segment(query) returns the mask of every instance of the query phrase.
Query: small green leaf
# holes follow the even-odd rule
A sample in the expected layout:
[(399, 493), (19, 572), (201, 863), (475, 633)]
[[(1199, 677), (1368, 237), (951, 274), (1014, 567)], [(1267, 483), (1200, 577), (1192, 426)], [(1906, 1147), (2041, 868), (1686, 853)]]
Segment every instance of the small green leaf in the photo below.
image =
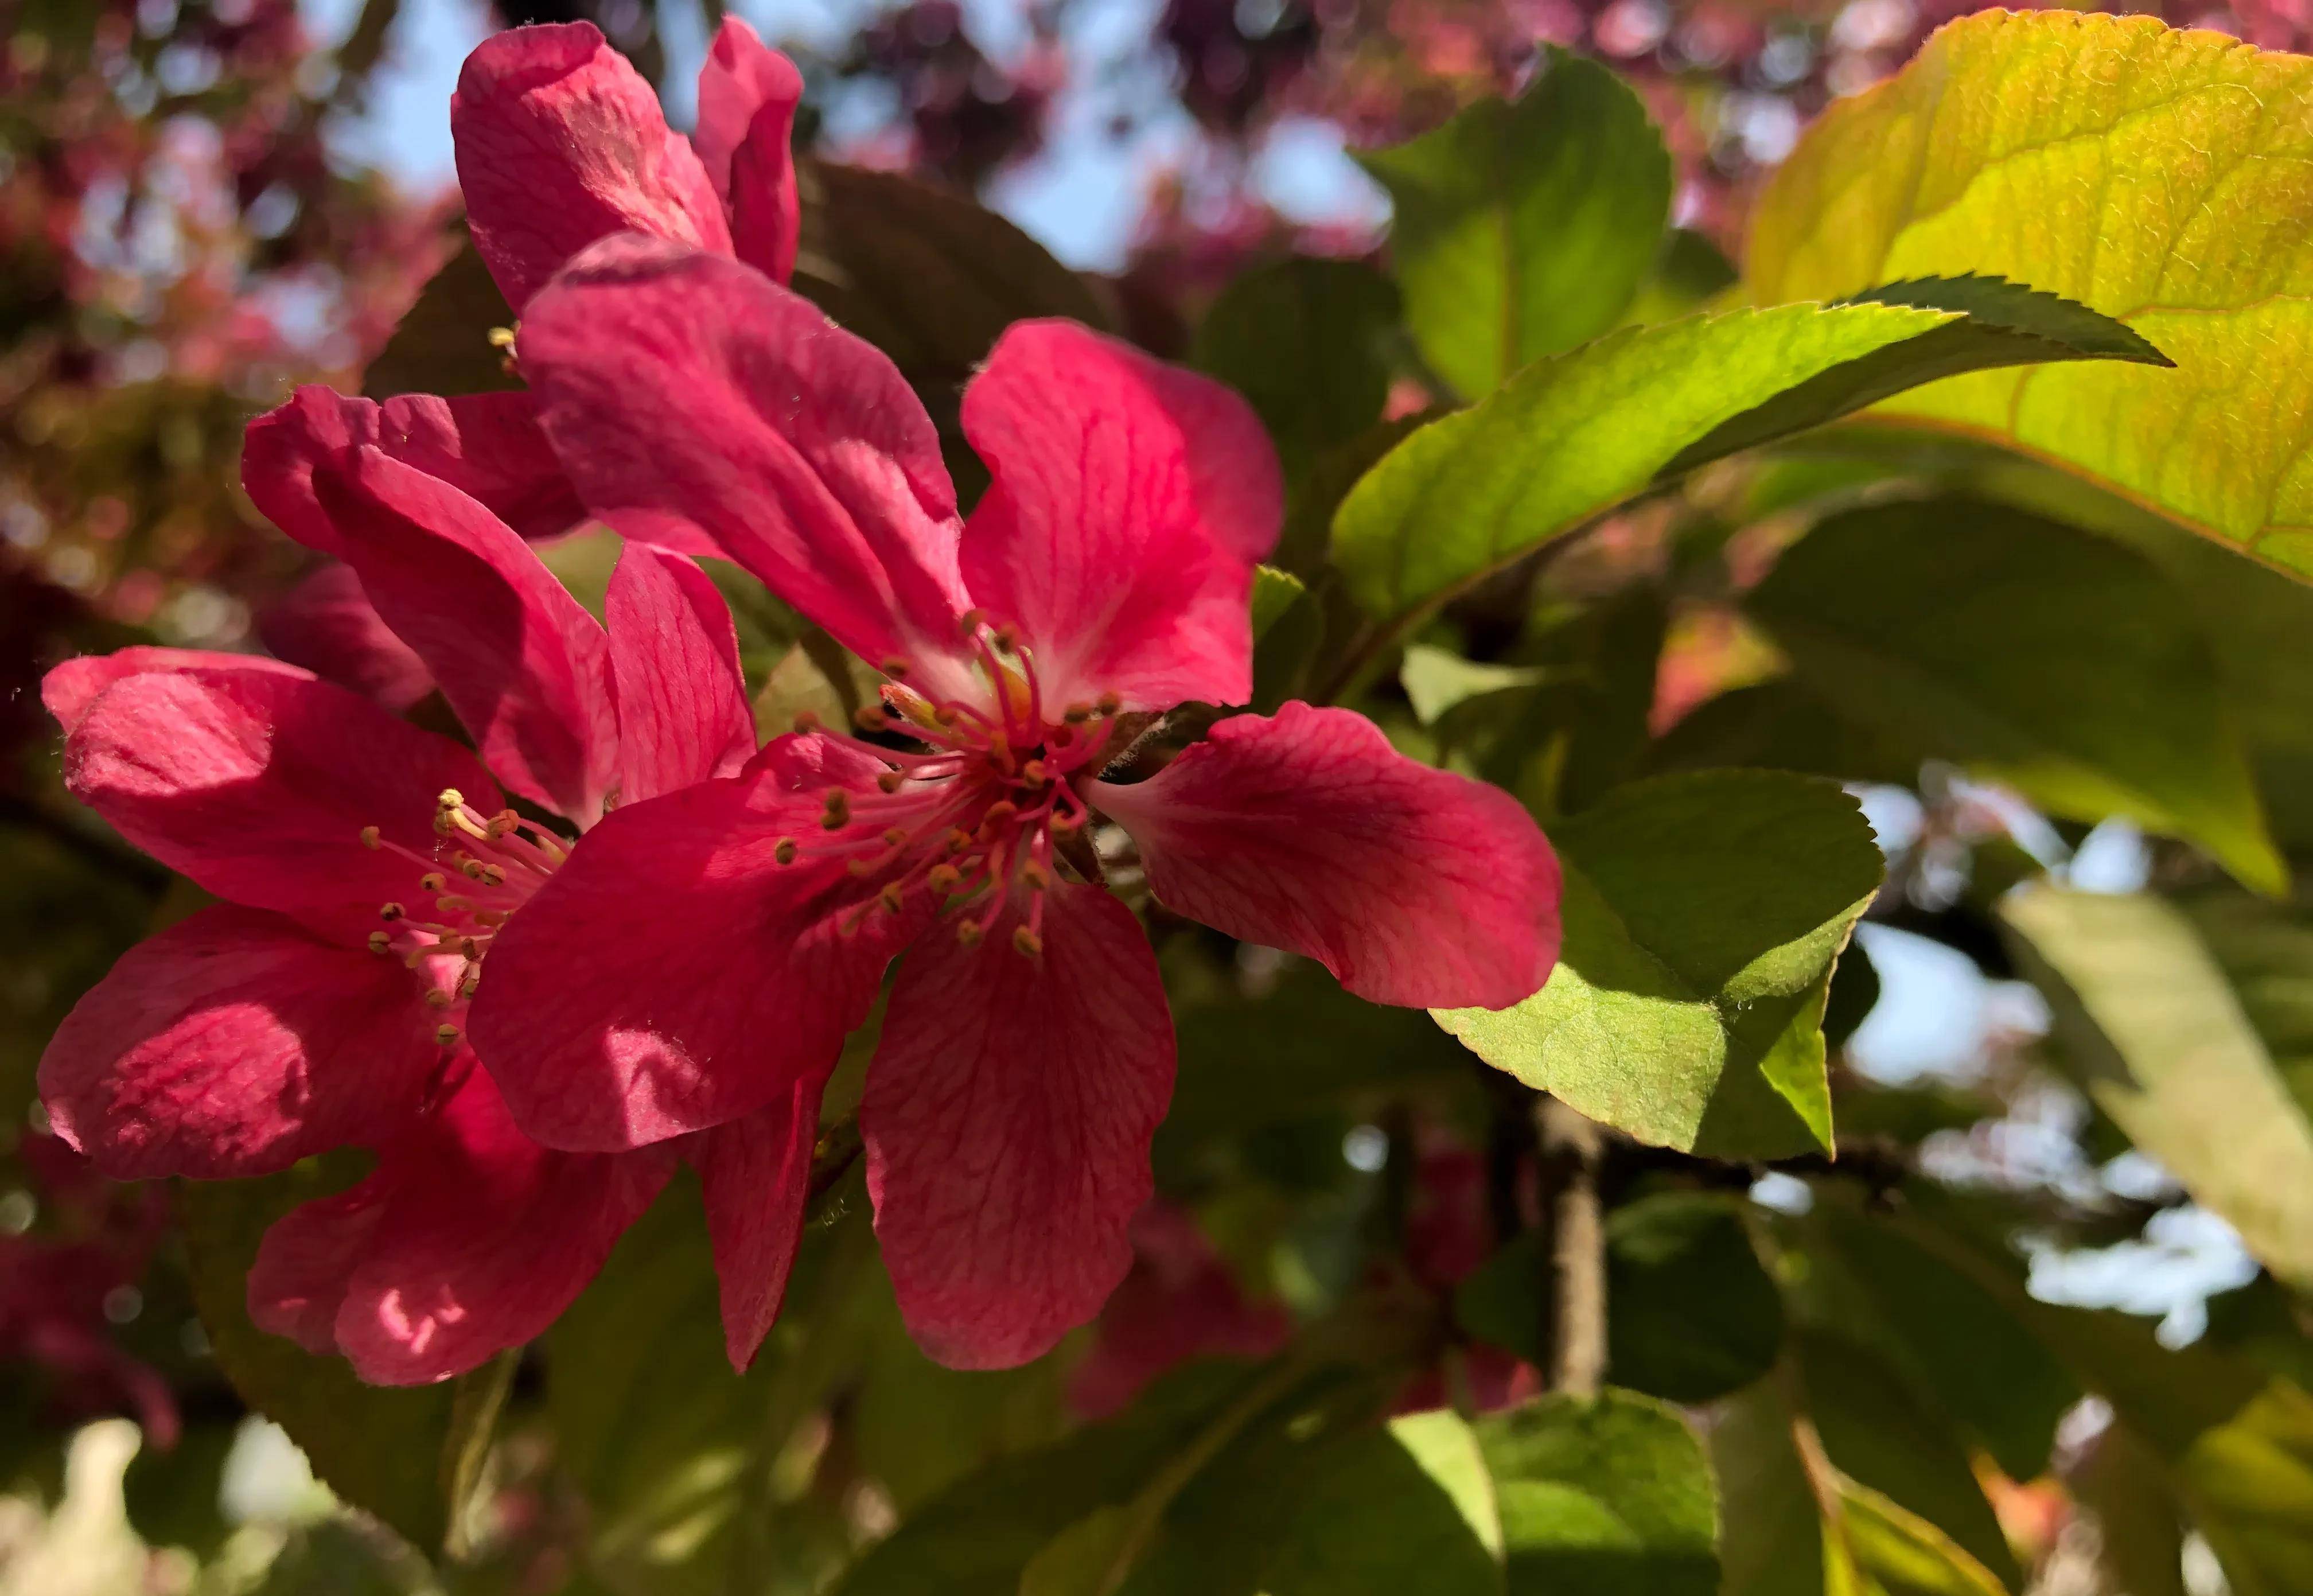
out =
[(1353, 598), (1371, 615), (1394, 622), (1428, 607), (1665, 478), (1707, 462), (1700, 445), (1719, 428), (1797, 389), (1807, 401), (1775, 410), (1772, 427), (1748, 426), (1721, 437), (1726, 447), (1748, 446), (1836, 419), (1916, 381), (1949, 375), (1957, 357), (1997, 364), (2098, 357), (2098, 352), (2041, 338), (1985, 336), (1959, 341), (1931, 336), (1963, 319), (1953, 311), (1864, 302), (1838, 305), (1796, 304), (1704, 316), (1614, 333), (1525, 369), (1483, 401), (1415, 430), (1356, 485), (1333, 517), (1333, 551)]
[(2276, 891), (2286, 882), (2200, 625), (2153, 565), (2114, 542), (2018, 510), (1961, 498), (1857, 508), (1823, 522), (1788, 551), (1746, 604), (1792, 657), (1797, 680), (1851, 720), (1922, 756), (1947, 757), (2014, 786), (2052, 813), (2093, 822), (2115, 815), (2202, 843), (2246, 884)]
[(1391, 378), (1385, 340), (1399, 321), (1398, 292), (1364, 261), (1296, 257), (1246, 271), (1231, 281), (1206, 313), (1191, 349), (1191, 363), (1236, 389), (1254, 407), (1274, 443), (1288, 482), (1299, 482), (1324, 453), (1355, 437), (1381, 417)]
[(1389, 246), (1394, 269), (1406, 294), (1408, 324), (1432, 368), (1465, 395), (1483, 395), (1532, 360), (1571, 348), (1614, 325), (1654, 261), (1664, 234), (1673, 184), (1669, 155), (1636, 92), (1606, 67), (1552, 48), (1541, 73), (1517, 101), (1483, 101), (1419, 139), (1359, 157), (1391, 193), (1395, 216)]
[(1307, 595), (1307, 587), (1302, 579), (1289, 572), (1265, 564), (1256, 566), (1254, 585), (1250, 603), (1252, 632), (1256, 643), (1265, 637), (1291, 608)]
[(1652, 779), (1620, 789), (1552, 830), (1566, 873), (1561, 960), (1541, 992), (1508, 1010), (1438, 1010), (1437, 1020), (1491, 1063), (1646, 1142), (1729, 1157), (1774, 1157), (1830, 1145), (1829, 1107), (1820, 1024), (1834, 961), (1881, 879), (1882, 858), (1855, 802), (1830, 781), (1764, 772), (1723, 772)]
[(453, 1398), (441, 1462), (441, 1484), (448, 1518), (444, 1549), (453, 1558), (464, 1557), (472, 1548), (468, 1523), (482, 1486), (485, 1468), (520, 1358), (519, 1348), (502, 1353), (482, 1367), (458, 1378), (453, 1384)]
[(1832, 1588), (1837, 1591), (1842, 1574), (1853, 1578), (1856, 1596), (2008, 1596), (2009, 1586), (1939, 1529), (1878, 1492), (1850, 1479), (1840, 1484), (1841, 1517), (1829, 1554), (1834, 1559)]
[(1447, 649), (1418, 644), (1407, 648), (1400, 668), (1400, 682), (1422, 725), (1434, 725), (1451, 710), (1480, 696), (1535, 686), (1551, 679), (1556, 674), (1546, 667), (1474, 662)]
[(441, 1473), (450, 1435), (453, 1395), (449, 1385), (398, 1389), (364, 1385), (342, 1359), (316, 1357), (290, 1341), (259, 1330), (248, 1318), (245, 1283), (260, 1239), (272, 1222), (305, 1201), (327, 1195), (335, 1186), (310, 1163), (276, 1177), (238, 1181), (180, 1181), (175, 1186), (176, 1211), (190, 1259), (193, 1298), (220, 1368), (251, 1406), (280, 1426), (304, 1452), (317, 1477), (345, 1501), (372, 1512), (429, 1554), (442, 1544), (447, 1521)]
[(1719, 1584), (1718, 1502), (1704, 1451), (1675, 1409), (1649, 1398), (1610, 1389), (1591, 1398), (1553, 1396), (1486, 1417), (1476, 1425), (1478, 1441), (1493, 1479), (1507, 1561), (1508, 1596), (1714, 1596)]
[(2158, 898), (2082, 894), (2043, 887), (2009, 896), (2000, 910), (2054, 1006), (2058, 1031), (2086, 1089), (2137, 1144), (2162, 1162), (2203, 1203), (2231, 1222), (2248, 1248), (2285, 1283), (2313, 1289), (2313, 1129), (2209, 948), (2184, 913)]

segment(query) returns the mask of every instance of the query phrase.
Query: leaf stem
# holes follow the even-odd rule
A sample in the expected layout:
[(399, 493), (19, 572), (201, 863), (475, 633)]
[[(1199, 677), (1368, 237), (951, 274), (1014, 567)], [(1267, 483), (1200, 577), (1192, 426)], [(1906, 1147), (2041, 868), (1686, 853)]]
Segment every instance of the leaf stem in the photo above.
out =
[(1551, 1305), (1549, 1385), (1552, 1390), (1585, 1397), (1595, 1395), (1604, 1381), (1607, 1363), (1605, 1254), (1598, 1179), (1604, 1139), (1597, 1124), (1557, 1098), (1543, 1094), (1535, 1101), (1535, 1116), (1539, 1142), (1550, 1278), (1544, 1298)]

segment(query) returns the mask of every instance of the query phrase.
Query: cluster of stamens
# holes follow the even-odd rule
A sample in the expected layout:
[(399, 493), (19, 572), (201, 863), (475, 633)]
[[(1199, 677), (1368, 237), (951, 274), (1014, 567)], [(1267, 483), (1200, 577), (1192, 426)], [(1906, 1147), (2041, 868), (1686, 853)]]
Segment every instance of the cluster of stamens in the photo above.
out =
[[(380, 928), (369, 933), (368, 947), (381, 957), (398, 957), (413, 973), (437, 957), (459, 960), (453, 982), (427, 983), (427, 1002), (446, 1011), (474, 995), (482, 963), (497, 929), (567, 857), (568, 844), (554, 833), (506, 808), (485, 817), (455, 789), (444, 789), (438, 798), (432, 827), (438, 840), (430, 855), (384, 836), (379, 825), (365, 826), (360, 838), (365, 848), (396, 853), (418, 867), (417, 900), (387, 902), (379, 907)], [(446, 1015), (435, 1038), (444, 1047), (456, 1045), (462, 1032)]]
[[(933, 698), (906, 683), (907, 662), (884, 660), (880, 701), (855, 712), (859, 736), (831, 730), (809, 713), (797, 717), (794, 729), (844, 742), (885, 765), (871, 795), (834, 788), (825, 792), (816, 835), (780, 837), (773, 855), (779, 864), (841, 860), (849, 874), (875, 890), (837, 921), (839, 933), (854, 934), (872, 913), (901, 914), (917, 894), (928, 895), (936, 910), (956, 913), (955, 935), (967, 947), (984, 941), (1023, 891), (1027, 904), (1010, 939), (1017, 952), (1033, 958), (1041, 955), (1045, 895), (1055, 879), (1055, 858), (1092, 818), (1076, 784), (1098, 771), (1108, 752), (1121, 705), (1113, 693), (1095, 703), (1048, 704), (1032, 657), (1009, 629), (992, 626), (976, 612), (963, 618), (963, 632), (991, 691), (983, 702)], [(871, 738), (896, 735), (923, 745), (920, 751), (904, 751)]]

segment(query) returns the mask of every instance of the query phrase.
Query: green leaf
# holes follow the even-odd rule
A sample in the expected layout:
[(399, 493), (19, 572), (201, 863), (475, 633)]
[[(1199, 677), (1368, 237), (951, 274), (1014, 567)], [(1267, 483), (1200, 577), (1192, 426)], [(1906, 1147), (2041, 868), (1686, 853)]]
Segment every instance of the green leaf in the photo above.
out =
[(2313, 198), (2300, 181), (2313, 136), (2301, 119), (2272, 112), (2313, 92), (2313, 62), (2138, 18), (1987, 12), (1940, 30), (1898, 77), (1828, 109), (1779, 171), (1754, 216), (1747, 249), (1746, 290), (1758, 302), (1836, 297), (1894, 278), (1989, 272), (2069, 296), (2132, 326), (2177, 361), (2177, 370), (2073, 367), (1974, 375), (1910, 394), (1880, 409), (1890, 419), (2000, 438), (2083, 473), (2289, 569), (2313, 570), (2313, 477), (2304, 450), (2313, 415), (2307, 269), (2313, 265)]
[(1656, 778), (1623, 788), (1553, 828), (1566, 877), (1561, 958), (1542, 992), (1508, 1010), (1437, 1010), (1437, 1020), (1491, 1063), (1644, 1142), (1726, 1157), (1773, 1157), (1831, 1145), (1821, 1021), (1834, 961), (1881, 879), (1882, 858), (1855, 802), (1830, 781), (1759, 771)]
[(1558, 675), (1547, 667), (1471, 661), (1450, 650), (1418, 643), (1406, 648), (1400, 669), (1400, 681), (1421, 725), (1433, 725), (1456, 707), (1478, 697), (1536, 686)]
[(1923, 756), (1947, 757), (2010, 784), (2054, 814), (2091, 821), (2116, 815), (2202, 843), (2245, 883), (2273, 891), (2286, 881), (2197, 621), (2152, 564), (2111, 541), (2016, 509), (1970, 499), (1945, 498), (1864, 507), (1825, 520), (1785, 554), (1746, 604), (1792, 657), (1798, 680), (1850, 719)]
[(2226, 1571), (2235, 1596), (2296, 1596), (2313, 1588), (2313, 1396), (2287, 1382), (2274, 1381), (2234, 1418), (2198, 1437), (2179, 1467), (2179, 1481), (2197, 1524)]
[(1251, 608), (1254, 639), (1253, 709), (1269, 714), (1288, 699), (1299, 696), (1325, 636), (1324, 606), (1298, 577), (1269, 565), (1257, 566)]
[(1324, 452), (1347, 442), (1380, 419), (1392, 377), (1385, 343), (1399, 319), (1398, 294), (1390, 282), (1364, 261), (1295, 257), (1246, 271), (1231, 281), (1208, 310), (1192, 343), (1190, 363), (1234, 387), (1252, 404), (1272, 438), (1288, 482), (1299, 482)]
[(1406, 295), (1408, 325), (1430, 367), (1464, 394), (1481, 396), (1538, 357), (1567, 349), (1614, 326), (1654, 262), (1663, 237), (1673, 185), (1669, 155), (1636, 92), (1606, 67), (1552, 48), (1540, 75), (1516, 102), (1482, 101), (1419, 139), (1359, 157), (1394, 199), (1391, 262)]
[(1482, 1419), (1475, 1428), (1499, 1503), (1509, 1596), (1712, 1596), (1719, 1588), (1719, 1510), (1711, 1470), (1702, 1448), (1674, 1408), (1636, 1394), (1609, 1389), (1591, 1398), (1556, 1395)]
[(1880, 1494), (1853, 1481), (1840, 1482), (1841, 1516), (1829, 1550), (1833, 1562), (1833, 1589), (1845, 1583), (1860, 1596), (2008, 1596), (2008, 1586), (1938, 1527)]
[[(1353, 598), (1372, 616), (1394, 620), (1429, 607), (1661, 480), (1675, 461), (1682, 471), (1706, 463), (1696, 445), (1719, 428), (1807, 384), (1808, 405), (1777, 410), (1772, 432), (1750, 425), (1724, 436), (1739, 446), (1832, 420), (1912, 381), (1947, 375), (1954, 358), (1949, 343), (1930, 335), (1961, 320), (1958, 312), (1861, 302), (1839, 306), (1796, 304), (1704, 316), (1616, 333), (1525, 369), (1482, 402), (1417, 429), (1362, 478), (1333, 517), (1333, 551)], [(1967, 343), (1974, 355), (2003, 364), (2097, 356), (2045, 338), (1994, 337)]]
[(410, 392), (453, 395), (520, 388), (523, 384), (507, 367), (506, 353), (488, 341), (493, 329), (513, 325), (514, 316), (478, 252), (460, 227), (458, 248), (427, 282), (364, 375), (362, 393), (375, 400)]
[(1104, 1505), (1069, 1525), (1030, 1559), (1022, 1571), (1017, 1596), (1108, 1596), (1112, 1574), (1125, 1553), (1136, 1523), (1132, 1515), (1121, 1506)]
[(280, 1426), (304, 1452), (317, 1477), (344, 1501), (367, 1510), (429, 1553), (442, 1544), (447, 1521), (442, 1482), (452, 1432), (453, 1389), (447, 1385), (412, 1389), (364, 1385), (342, 1359), (316, 1357), (289, 1341), (258, 1329), (248, 1318), (245, 1284), (263, 1232), (292, 1208), (336, 1188), (311, 1162), (283, 1174), (254, 1180), (178, 1182), (175, 1207), (189, 1253), (195, 1304), (220, 1368), (248, 1404)]
[(520, 1359), (518, 1348), (503, 1353), (481, 1367), (458, 1378), (452, 1385), (452, 1403), (441, 1461), (441, 1486), (446, 1508), (445, 1552), (453, 1558), (463, 1558), (472, 1548), (468, 1521), (481, 1496), (485, 1469)]
[(1825, 1531), (1818, 1498), (1793, 1438), (1791, 1415), (1775, 1381), (1763, 1380), (1719, 1407), (1708, 1433), (1711, 1464), (1721, 1495), (1724, 1528), (1720, 1549), (1725, 1572), (1720, 1596), (1825, 1596)]
[(2000, 911), (2054, 1009), (2057, 1029), (2088, 1092), (2137, 1144), (2162, 1162), (2203, 1204), (2232, 1222), (2246, 1246), (2281, 1279), (2302, 1291), (2313, 1287), (2313, 1125), (2276, 1068), (2212, 953), (2184, 912), (2155, 897), (2089, 895), (2042, 887), (2010, 895)]
[(1919, 1399), (1890, 1366), (1860, 1343), (1838, 1334), (1807, 1330), (1796, 1338), (1797, 1363), (1805, 1389), (1807, 1410), (1830, 1460), (1844, 1474), (1925, 1520), (2009, 1586), (2020, 1589), (2023, 1582), (1996, 1517), (1974, 1475), (1964, 1446), (1947, 1415)]

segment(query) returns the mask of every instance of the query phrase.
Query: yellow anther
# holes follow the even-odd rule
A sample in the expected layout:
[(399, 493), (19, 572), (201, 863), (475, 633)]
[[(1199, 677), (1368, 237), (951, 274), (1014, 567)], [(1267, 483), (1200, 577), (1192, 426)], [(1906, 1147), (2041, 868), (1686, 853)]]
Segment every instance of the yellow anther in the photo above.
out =
[(877, 787), (887, 795), (898, 792), (905, 780), (903, 772), (893, 770), (882, 772), (876, 779)]
[(1049, 769), (1042, 759), (1031, 759), (1024, 763), (1020, 772), (1022, 779), (1033, 785), (1041, 785), (1050, 779)]
[(874, 704), (863, 704), (854, 710), (853, 721), (861, 730), (870, 733), (883, 733), (890, 728), (890, 719), (884, 710)]
[(503, 869), (495, 865), (487, 865), (482, 867), (479, 872), (479, 877), (488, 886), (502, 886), (506, 878)]
[(1049, 830), (1055, 838), (1065, 840), (1075, 835), (1084, 825), (1083, 816), (1077, 815), (1056, 815), (1049, 823)]
[(793, 864), (799, 852), (799, 846), (793, 838), (781, 838), (775, 845), (773, 851), (774, 861), (782, 866)]
[(977, 947), (982, 941), (984, 934), (979, 924), (966, 920), (956, 926), (956, 937), (958, 943), (966, 948)]
[(824, 811), (821, 824), (825, 829), (835, 830), (848, 823), (850, 816), (850, 802), (849, 794), (840, 789), (829, 791), (824, 800)]
[(489, 837), (494, 840), (504, 837), (514, 830), (518, 823), (518, 816), (510, 809), (506, 809), (491, 817), (485, 828)]
[(1051, 872), (1042, 863), (1031, 860), (1022, 869), (1022, 877), (1032, 891), (1041, 892), (1048, 889), (1051, 883)]
[(888, 913), (896, 915), (902, 912), (903, 894), (901, 883), (892, 882), (883, 887), (878, 895), (879, 900)]
[(1090, 719), (1095, 712), (1093, 704), (1078, 701), (1068, 706), (1064, 712), (1063, 719), (1069, 724), (1081, 724)]
[(459, 994), (462, 998), (470, 999), (475, 994), (479, 985), (479, 970), (470, 970), (460, 983)]
[(1096, 706), (1099, 712), (1106, 716), (1114, 716), (1121, 708), (1121, 697), (1113, 691), (1103, 694)]
[(480, 945), (473, 937), (464, 937), (458, 939), (458, 950), (465, 958), (471, 960), (479, 958), (482, 951)]
[(381, 919), (389, 922), (398, 921), (404, 917), (407, 912), (404, 905), (397, 902), (389, 902), (380, 906), (379, 915)]
[(515, 329), (506, 326), (497, 326), (490, 328), (487, 334), (487, 340), (491, 347), (505, 351), (511, 351), (516, 340)]
[(894, 679), (903, 678), (908, 673), (910, 666), (906, 659), (897, 657), (884, 658), (880, 667), (884, 675)]
[(989, 806), (982, 817), (984, 824), (999, 824), (1007, 823), (1018, 815), (1018, 806), (1007, 799), (999, 799)]
[(820, 730), (823, 724), (821, 719), (815, 712), (806, 710), (796, 714), (791, 722), (791, 730), (797, 735), (806, 735)]
[(1012, 944), (1016, 951), (1033, 958), (1042, 957), (1042, 945), (1040, 938), (1025, 925), (1015, 928), (1012, 937)]
[(445, 1024), (436, 1028), (435, 1036), (438, 1045), (446, 1047), (454, 1045), (459, 1042), (461, 1035), (460, 1029), (456, 1026)]
[(476, 913), (475, 919), (482, 927), (494, 929), (504, 924), (507, 917), (504, 911), (493, 910), (480, 910)]
[(485, 868), (478, 860), (461, 854), (457, 860), (457, 867), (461, 874), (471, 879), (479, 880), (483, 878)]
[(963, 613), (959, 622), (961, 632), (967, 639), (974, 637), (986, 621), (985, 612), (973, 607)]
[(371, 951), (375, 954), (383, 955), (390, 953), (391, 939), (390, 933), (381, 930), (374, 930), (368, 934), (367, 944)]
[(976, 840), (971, 833), (959, 828), (951, 828), (945, 839), (945, 850), (951, 855), (962, 853), (972, 847)]
[(896, 825), (886, 829), (882, 834), (882, 841), (888, 846), (895, 848), (901, 846), (910, 840), (910, 833), (906, 830)]
[(365, 848), (374, 851), (382, 848), (382, 838), (381, 828), (374, 824), (363, 826), (359, 833), (362, 843)]
[(437, 1008), (447, 1008), (454, 1001), (453, 995), (438, 988), (428, 989), (425, 995), (425, 1001), (430, 1006)]
[(447, 895), (437, 898), (438, 907), (446, 912), (455, 913), (468, 911), (474, 907), (472, 900), (459, 895)]
[(939, 864), (931, 868), (927, 875), (927, 882), (933, 891), (942, 894), (951, 893), (961, 881), (961, 873), (953, 867), (945, 864)]
[(464, 801), (462, 794), (456, 789), (444, 789), (437, 796), (437, 806), (444, 810), (453, 810), (463, 807)]
[(420, 889), (429, 894), (439, 894), (446, 890), (447, 884), (445, 876), (440, 872), (429, 872), (420, 877)]
[(875, 867), (873, 861), (863, 858), (850, 860), (846, 866), (848, 874), (856, 878), (863, 879), (873, 872)]

